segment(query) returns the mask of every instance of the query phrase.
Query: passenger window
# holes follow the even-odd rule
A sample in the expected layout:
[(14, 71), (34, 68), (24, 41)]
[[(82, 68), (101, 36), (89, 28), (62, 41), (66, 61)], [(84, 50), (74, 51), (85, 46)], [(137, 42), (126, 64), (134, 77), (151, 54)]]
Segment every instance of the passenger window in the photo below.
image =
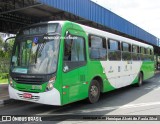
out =
[(146, 61), (150, 61), (149, 55), (149, 51), (148, 50), (150, 49), (144, 48), (144, 60)]
[(150, 49), (150, 57), (151, 61), (154, 61), (154, 56), (153, 49)]
[(65, 49), (64, 60), (67, 61), (73, 61), (71, 62), (76, 61), (83, 61), (85, 60), (84, 47), (84, 39), (80, 37), (76, 37), (76, 39), (66, 39), (65, 42)]
[(107, 58), (106, 42), (105, 38), (100, 37), (92, 35), (90, 35), (89, 38), (89, 54), (91, 59), (94, 60), (106, 60)]
[(150, 61), (152, 61), (152, 57), (153, 57), (151, 54), (151, 50), (152, 49), (148, 48), (146, 50), (145, 60)]
[(146, 54), (150, 55), (150, 49), (148, 47), (146, 50)]
[(131, 60), (131, 45), (127, 43), (122, 42), (122, 60), (126, 61), (127, 60)]
[(144, 47), (140, 47), (140, 52), (141, 60), (145, 60), (145, 48)]
[(141, 54), (145, 54), (145, 51), (143, 47), (140, 47), (140, 50)]
[(132, 46), (132, 60), (140, 60), (139, 50), (139, 46), (133, 45)]
[(67, 39), (66, 37), (64, 44), (64, 68), (66, 65), (67, 70), (63, 70), (66, 71), (68, 71), (77, 67), (80, 66), (84, 65), (86, 63), (85, 60), (86, 60), (85, 57), (86, 59), (85, 54), (85, 45), (84, 38), (76, 36), (75, 35), (73, 39), (69, 38), (71, 39)]
[(126, 52), (130, 52), (130, 44), (126, 43), (122, 43), (122, 50)]
[(120, 60), (121, 60), (121, 55), (120, 46), (120, 42), (112, 39), (109, 39), (108, 42), (108, 47), (109, 51), (108, 56), (109, 60), (115, 61)]
[(150, 49), (150, 55), (153, 55), (153, 51), (154, 50)]

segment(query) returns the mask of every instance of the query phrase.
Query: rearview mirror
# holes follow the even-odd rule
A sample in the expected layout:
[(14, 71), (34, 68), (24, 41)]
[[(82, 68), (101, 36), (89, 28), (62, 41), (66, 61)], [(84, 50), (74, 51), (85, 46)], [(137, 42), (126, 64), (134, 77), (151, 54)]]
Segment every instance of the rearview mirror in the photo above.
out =
[[(5, 40), (4, 51), (7, 52), (9, 48), (9, 46), (13, 47), (14, 41), (15, 41), (15, 37), (10, 37)], [(11, 45), (9, 45), (9, 44), (10, 44)]]
[(66, 37), (70, 37), (71, 35), (69, 31), (66, 31)]

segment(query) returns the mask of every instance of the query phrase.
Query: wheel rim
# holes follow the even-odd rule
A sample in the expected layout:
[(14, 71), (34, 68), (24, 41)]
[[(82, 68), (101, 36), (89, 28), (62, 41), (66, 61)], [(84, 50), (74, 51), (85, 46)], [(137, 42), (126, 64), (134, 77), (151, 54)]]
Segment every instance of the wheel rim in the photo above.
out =
[(142, 76), (140, 74), (139, 81), (140, 86), (142, 83)]
[(98, 93), (98, 87), (94, 85), (92, 86), (91, 87), (90, 93), (92, 97), (93, 98), (97, 97)]

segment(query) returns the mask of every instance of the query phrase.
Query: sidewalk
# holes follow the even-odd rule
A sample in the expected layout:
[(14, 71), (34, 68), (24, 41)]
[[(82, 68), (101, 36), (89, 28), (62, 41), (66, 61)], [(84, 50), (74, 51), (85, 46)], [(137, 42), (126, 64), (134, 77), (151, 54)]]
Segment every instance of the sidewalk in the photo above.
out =
[(160, 73), (160, 70), (157, 70), (156, 72), (155, 70), (155, 74)]
[(8, 88), (8, 84), (0, 84), (0, 105), (5, 103), (4, 102), (4, 101), (9, 100)]

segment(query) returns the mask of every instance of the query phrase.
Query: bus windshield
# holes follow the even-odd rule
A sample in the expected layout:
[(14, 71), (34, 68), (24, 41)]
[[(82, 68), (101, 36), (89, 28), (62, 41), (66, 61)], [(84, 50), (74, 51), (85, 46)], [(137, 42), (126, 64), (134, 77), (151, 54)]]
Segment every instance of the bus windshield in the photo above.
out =
[[(16, 41), (14, 46), (13, 51), (11, 62), (11, 72), (15, 73), (30, 74), (48, 74), (56, 72), (57, 68), (58, 55), (59, 51), (59, 47), (60, 41), (57, 37), (57, 39), (44, 39), (44, 36), (40, 36), (20, 37), (20, 36), (16, 38)], [(59, 37), (58, 35), (56, 36), (56, 35), (54, 36)]]
[[(11, 59), (11, 72), (15, 73), (26, 74), (48, 74), (55, 73), (57, 69), (57, 65), (59, 50), (59, 46), (60, 42), (59, 38), (60, 26), (58, 23), (43, 23), (45, 24), (32, 25), (34, 26), (27, 27), (22, 29), (17, 35), (13, 49), (13, 51)], [(52, 37), (50, 36), (57, 37), (57, 38), (54, 39), (53, 37), (52, 39), (50, 38), (46, 39), (45, 37)]]

